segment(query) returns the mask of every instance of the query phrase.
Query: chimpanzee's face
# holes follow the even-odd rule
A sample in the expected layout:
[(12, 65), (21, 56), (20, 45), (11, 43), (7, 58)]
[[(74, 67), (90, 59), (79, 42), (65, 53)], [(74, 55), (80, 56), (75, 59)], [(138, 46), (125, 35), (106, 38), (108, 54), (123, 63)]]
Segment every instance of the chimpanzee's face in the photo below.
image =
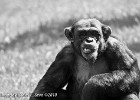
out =
[(83, 56), (85, 60), (94, 62), (96, 60), (100, 50), (105, 46), (105, 42), (109, 36), (111, 34), (109, 33), (103, 33), (103, 29), (102, 26), (104, 25), (97, 20), (95, 19), (83, 19), (85, 20), (81, 20), (77, 22), (73, 25), (69, 34), (69, 36), (65, 31), (65, 33), (68, 38), (73, 44), (75, 48), (80, 55), (82, 55), (82, 58)]
[(98, 25), (96, 21), (96, 23), (91, 20), (82, 20), (78, 21), (75, 25), (74, 32), (74, 44), (76, 48), (78, 46), (77, 50), (78, 49), (79, 49), (81, 54), (86, 60), (90, 60), (95, 61), (98, 55), (98, 51), (100, 43), (100, 40), (103, 38), (101, 28), (99, 25), (99, 22)]

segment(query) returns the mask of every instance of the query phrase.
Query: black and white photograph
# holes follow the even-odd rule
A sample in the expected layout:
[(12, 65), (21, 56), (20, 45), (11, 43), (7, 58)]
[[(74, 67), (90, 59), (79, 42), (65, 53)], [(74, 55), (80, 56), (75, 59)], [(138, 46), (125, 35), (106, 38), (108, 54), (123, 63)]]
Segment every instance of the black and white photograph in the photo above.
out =
[(140, 0), (0, 0), (0, 100), (140, 100)]

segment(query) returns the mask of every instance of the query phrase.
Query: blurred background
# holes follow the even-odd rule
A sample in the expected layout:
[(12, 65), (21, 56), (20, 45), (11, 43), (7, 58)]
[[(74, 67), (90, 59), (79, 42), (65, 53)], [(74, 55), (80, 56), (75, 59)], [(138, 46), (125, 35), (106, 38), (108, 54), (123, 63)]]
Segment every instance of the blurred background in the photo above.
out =
[[(98, 19), (103, 23), (111, 26), (113, 32), (112, 34), (117, 36), (126, 42), (127, 46), (132, 50), (138, 59), (139, 64), (140, 62), (140, 0), (72, 0), (13, 0), (0, 0), (0, 100), (27, 100), (29, 96), (17, 97), (10, 96), (12, 94), (20, 93), (27, 94), (32, 92), (36, 86), (38, 82), (42, 77), (47, 70), (50, 64), (54, 59), (56, 55), (59, 51), (67, 42), (67, 41), (64, 35), (64, 28), (71, 25), (72, 23), (81, 18), (92, 18), (94, 17)], [(6, 96), (2, 98), (2, 94), (6, 94)]]

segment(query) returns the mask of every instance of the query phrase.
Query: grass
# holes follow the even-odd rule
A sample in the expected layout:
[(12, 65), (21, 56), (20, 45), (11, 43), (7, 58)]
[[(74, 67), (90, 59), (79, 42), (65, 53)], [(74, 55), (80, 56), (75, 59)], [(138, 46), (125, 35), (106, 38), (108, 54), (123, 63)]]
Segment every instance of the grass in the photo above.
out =
[[(110, 25), (114, 34), (126, 42), (128, 46), (135, 54), (140, 63), (140, 39), (139, 41), (140, 35), (140, 1), (138, 0), (102, 0), (77, 0), (73, 1), (69, 0), (53, 0), (0, 0), (0, 53), (1, 57), (0, 58), (0, 80), (1, 78), (0, 87), (0, 100), (27, 100), (29, 96), (13, 97), (8, 95), (13, 94), (17, 94), (22, 93), (27, 95), (33, 91), (37, 84), (39, 80), (44, 74), (60, 49), (65, 45), (66, 39), (63, 31), (65, 27), (69, 26), (76, 20), (82, 18), (95, 17), (99, 19), (104, 23)], [(2, 94), (8, 96), (10, 97), (2, 97)]]
[[(62, 45), (58, 45), (58, 43), (60, 44), (65, 44), (60, 41), (59, 40), (57, 44), (56, 42), (54, 45), (42, 45), (35, 48), (31, 48), (27, 50), (21, 51), (20, 52), (16, 50), (1, 51), (0, 53), (1, 55), (0, 62), (1, 66), (0, 71), (0, 76), (1, 80), (0, 87), (0, 93), (7, 94), (7, 93), (12, 94), (10, 93), (19, 94), (19, 93), (28, 94), (32, 92), (35, 87), (35, 86), (39, 80), (41, 78), (48, 68), (51, 62), (54, 60), (55, 56), (57, 53), (62, 47)], [(15, 100), (19, 100), (19, 97), (15, 98), (11, 97), (10, 100), (12, 99)], [(26, 100), (28, 99), (24, 97), (20, 97), (21, 100)], [(5, 100), (5, 98), (3, 98), (4, 100)], [(7, 100), (7, 99), (9, 100), (9, 98), (6, 99)]]

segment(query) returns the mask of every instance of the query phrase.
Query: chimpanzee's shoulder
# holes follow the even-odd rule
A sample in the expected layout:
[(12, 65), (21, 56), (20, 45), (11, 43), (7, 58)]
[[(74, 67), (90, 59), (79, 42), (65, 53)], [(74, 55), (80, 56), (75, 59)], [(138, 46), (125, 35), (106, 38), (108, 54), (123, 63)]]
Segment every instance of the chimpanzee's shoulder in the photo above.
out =
[(136, 57), (133, 53), (127, 46), (125, 42), (118, 38), (114, 36), (110, 36), (107, 42), (107, 47), (105, 53), (108, 58), (113, 59), (114, 59), (114, 61), (119, 63), (119, 66), (123, 66), (132, 67), (132, 66), (136, 61), (137, 63), (137, 61)]
[(63, 54), (65, 55), (74, 54), (74, 50), (71, 44), (68, 44), (64, 46), (59, 53), (60, 55)]
[(73, 48), (71, 44), (68, 44), (64, 46), (57, 55), (56, 58), (59, 60), (63, 59), (64, 60), (70, 61), (74, 60), (75, 56), (75, 54)]
[(108, 39), (107, 44), (111, 46), (118, 46), (116, 45), (122, 46), (126, 46), (125, 42), (118, 38), (118, 37), (111, 35)]

